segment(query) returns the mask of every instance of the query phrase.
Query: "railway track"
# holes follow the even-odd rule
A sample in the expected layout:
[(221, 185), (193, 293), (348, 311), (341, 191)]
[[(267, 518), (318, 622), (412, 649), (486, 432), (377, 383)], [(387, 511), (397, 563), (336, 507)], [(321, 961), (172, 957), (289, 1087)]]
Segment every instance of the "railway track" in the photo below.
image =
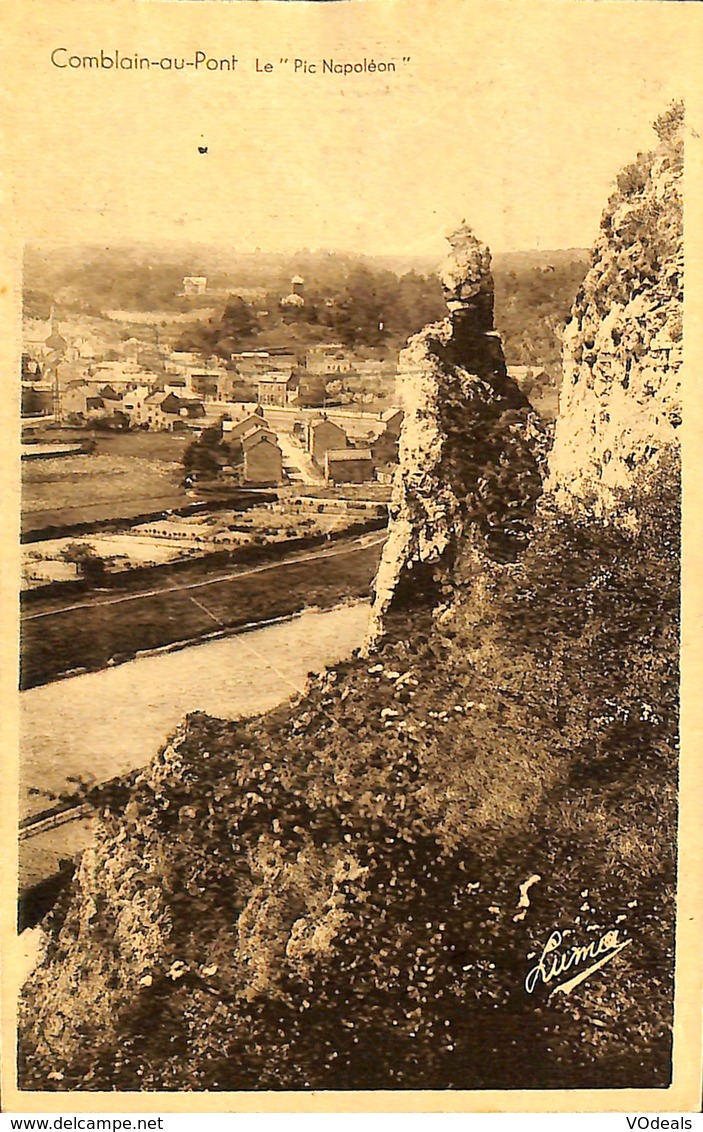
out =
[(19, 823), (18, 840), (22, 842), (41, 834), (49, 832), (65, 824), (91, 816), (94, 811), (92, 806), (87, 803), (79, 803), (51, 812), (44, 812), (38, 815), (25, 818)]

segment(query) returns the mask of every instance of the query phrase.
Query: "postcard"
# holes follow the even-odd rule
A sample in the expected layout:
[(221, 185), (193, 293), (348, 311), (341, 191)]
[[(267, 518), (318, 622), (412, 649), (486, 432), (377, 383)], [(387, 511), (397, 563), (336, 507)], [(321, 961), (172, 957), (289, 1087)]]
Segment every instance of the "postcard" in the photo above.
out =
[(641, 0), (290, 0), (30, 0), (5, 8), (4, 92), (7, 111), (4, 464), (4, 837), (3, 1104), (9, 1112), (222, 1111), (694, 1112), (700, 1101), (700, 627), (700, 249), (701, 6)]

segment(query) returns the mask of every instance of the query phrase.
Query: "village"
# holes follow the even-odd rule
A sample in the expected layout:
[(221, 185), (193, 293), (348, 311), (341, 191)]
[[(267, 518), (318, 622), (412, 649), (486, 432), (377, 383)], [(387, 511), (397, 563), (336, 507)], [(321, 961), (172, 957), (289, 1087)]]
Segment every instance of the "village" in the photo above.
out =
[[(395, 461), (402, 413), (395, 404), (395, 363), (359, 357), (339, 342), (314, 343), (308, 346), (262, 346), (254, 350), (232, 352), (228, 359), (176, 349), (166, 342), (150, 341), (150, 333), (129, 337), (108, 347), (88, 335), (71, 335), (52, 317), (48, 323), (27, 319), (22, 367), (22, 412), (27, 440), (40, 424), (52, 429), (56, 442), (63, 427), (202, 434), (204, 429), (215, 427), (238, 448), (237, 471), (223, 462), (221, 475), (234, 475), (242, 484), (274, 486), (297, 480), (305, 482), (388, 482)], [(341, 396), (345, 378), (361, 375), (381, 383), (380, 402), (386, 407), (372, 413), (352, 395)], [(304, 303), (302, 277), (292, 278), (290, 294), (280, 300), (281, 309)], [(184, 277), (184, 295), (201, 295), (208, 281), (202, 277)]]
[[(22, 368), (24, 589), (85, 577), (85, 557), (100, 558), (109, 570), (143, 568), (251, 542), (285, 541), (302, 533), (329, 536), (354, 522), (363, 506), (374, 517), (386, 512), (403, 415), (396, 402), (394, 361), (360, 356), (340, 342), (261, 346), (232, 352), (228, 358), (185, 350), (166, 332), (154, 334), (150, 322), (125, 322), (131, 312), (112, 312), (120, 333), (104, 319), (97, 333), (89, 320), (59, 319), (52, 309), (50, 320), (26, 318)], [(305, 303), (304, 279), (294, 275), (279, 308), (293, 311)], [(196, 304), (207, 291), (207, 278), (186, 275), (182, 294)], [(378, 394), (348, 392), (344, 384), (360, 378)], [(248, 496), (246, 521), (240, 514), (245, 493), (268, 493)]]
[[(141, 721), (150, 718), (157, 736), (184, 702), (219, 710), (215, 689), (229, 702), (232, 691), (220, 659), (224, 652), (250, 658), (252, 686), (242, 674), (242, 705), (260, 704), (263, 684), (300, 690), (309, 668), (361, 644), (369, 594), (384, 545), (404, 414), (397, 352), (414, 328), (410, 321), (400, 340), (383, 341), (383, 326), (364, 312), (366, 330), (344, 334), (344, 308), (319, 287), (316, 299), (297, 272), (274, 295), (244, 285), (239, 295), (202, 275), (179, 276), (169, 300), (130, 306), (110, 290), (88, 310), (68, 287), (54, 289), (57, 301), (42, 309), (30, 287), (25, 297), (21, 378), (22, 445), (22, 620), (20, 684), (27, 715), (27, 775), (21, 810), (28, 827), (71, 802), (75, 775), (108, 777), (136, 764), (142, 744)], [(98, 686), (105, 689), (105, 712), (115, 700), (140, 704), (137, 726), (121, 754), (112, 744), (102, 764), (92, 754), (96, 723), (81, 697)], [(34, 853), (22, 857), (21, 884), (28, 892), (54, 872), (65, 849), (65, 830), (33, 836)], [(30, 734), (38, 702), (45, 705), (36, 717), (73, 720), (65, 734)], [(542, 379), (540, 367), (513, 367), (519, 384)], [(158, 666), (158, 697), (148, 679), (138, 695), (132, 681)], [(78, 750), (79, 734), (89, 743), (84, 755), (64, 759), (64, 749)], [(270, 634), (286, 663), (266, 659)], [(72, 824), (71, 837), (82, 835), (79, 823)]]

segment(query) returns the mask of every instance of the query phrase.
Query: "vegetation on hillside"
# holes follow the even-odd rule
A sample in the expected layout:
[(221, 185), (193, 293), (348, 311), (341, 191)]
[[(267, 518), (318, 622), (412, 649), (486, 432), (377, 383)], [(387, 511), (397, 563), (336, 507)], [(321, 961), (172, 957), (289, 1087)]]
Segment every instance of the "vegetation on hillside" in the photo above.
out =
[[(207, 276), (210, 293), (192, 298), (182, 295), (183, 277), (194, 272), (192, 257), (155, 249), (75, 249), (75, 254), (51, 257), (31, 248), (27, 251), (25, 317), (47, 317), (53, 303), (57, 315), (75, 313), (99, 315), (109, 309), (189, 311), (193, 316), (176, 341), (181, 348), (228, 359), (230, 353), (270, 345), (292, 345), (303, 352), (310, 343), (335, 340), (361, 353), (392, 354), (404, 345), (408, 337), (446, 313), (437, 276), (423, 264), (410, 270), (368, 257), (302, 252), (297, 256), (231, 255), (231, 269), (225, 270), (221, 257), (215, 257), (215, 271), (204, 249), (195, 265)], [(587, 252), (575, 249), (558, 253), (506, 253), (495, 257), (496, 324), (503, 337), (508, 365), (545, 366), (551, 382), (558, 385), (561, 330), (587, 266)], [(305, 306), (288, 308), (278, 305), (290, 289), (291, 272), (302, 271), (305, 277)], [(198, 308), (217, 306), (220, 314), (199, 316)]]
[[(678, 477), (673, 456), (665, 472), (638, 483), (636, 525), (616, 525), (592, 517), (545, 513), (517, 563), (485, 571), (474, 556), (465, 557), (460, 589), (444, 614), (409, 610), (390, 619), (388, 640), (379, 655), (340, 664), (313, 680), (308, 694), (263, 717), (233, 723), (192, 716), (184, 733), (134, 784), (102, 799), (104, 824), (95, 858), (80, 873), (80, 899), (65, 899), (53, 914), (52, 966), (40, 968), (28, 988), (21, 1065), (24, 1088), (70, 1089), (503, 1088), (665, 1086), (669, 1079), (675, 869), (678, 619)], [(581, 947), (615, 929), (630, 945), (570, 994), (552, 995), (554, 984), (524, 985), (554, 930)], [(52, 1019), (74, 980), (80, 987), (58, 1033)], [(528, 904), (519, 901), (520, 886), (532, 879)], [(78, 976), (89, 956), (91, 980)]]
[(524, 365), (544, 368), (547, 372), (550, 383), (558, 388), (561, 377), (561, 333), (570, 315), (572, 305), (587, 268), (587, 253), (575, 251), (572, 259), (558, 260), (553, 264), (516, 266), (505, 272), (494, 270), (496, 290), (495, 311), (496, 327), (501, 335), (508, 365)]

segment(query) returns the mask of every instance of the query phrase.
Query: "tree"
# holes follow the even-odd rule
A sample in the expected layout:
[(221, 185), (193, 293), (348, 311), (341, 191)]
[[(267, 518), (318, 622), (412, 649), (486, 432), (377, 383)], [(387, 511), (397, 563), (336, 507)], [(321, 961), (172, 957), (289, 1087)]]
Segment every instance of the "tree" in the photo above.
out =
[(63, 560), (76, 566), (79, 575), (92, 585), (101, 585), (104, 581), (106, 573), (106, 564), (104, 559), (97, 554), (94, 547), (87, 543), (71, 542), (62, 552)]
[(360, 265), (351, 272), (343, 294), (336, 308), (335, 327), (341, 339), (349, 346), (359, 345), (376, 346), (382, 344), (387, 335), (384, 324), (386, 306), (380, 277), (364, 265)]
[(661, 141), (673, 141), (678, 140), (684, 124), (684, 101), (674, 101), (661, 115), (656, 118), (653, 125), (656, 133)]
[(221, 425), (204, 429), (201, 435), (189, 445), (184, 452), (182, 460), (185, 477), (195, 474), (210, 476), (218, 475), (223, 464), (232, 464), (232, 453), (229, 446), (223, 442)]
[(223, 312), (220, 322), (221, 337), (230, 337), (238, 340), (248, 338), (257, 335), (260, 329), (258, 319), (253, 309), (239, 296), (232, 296)]

